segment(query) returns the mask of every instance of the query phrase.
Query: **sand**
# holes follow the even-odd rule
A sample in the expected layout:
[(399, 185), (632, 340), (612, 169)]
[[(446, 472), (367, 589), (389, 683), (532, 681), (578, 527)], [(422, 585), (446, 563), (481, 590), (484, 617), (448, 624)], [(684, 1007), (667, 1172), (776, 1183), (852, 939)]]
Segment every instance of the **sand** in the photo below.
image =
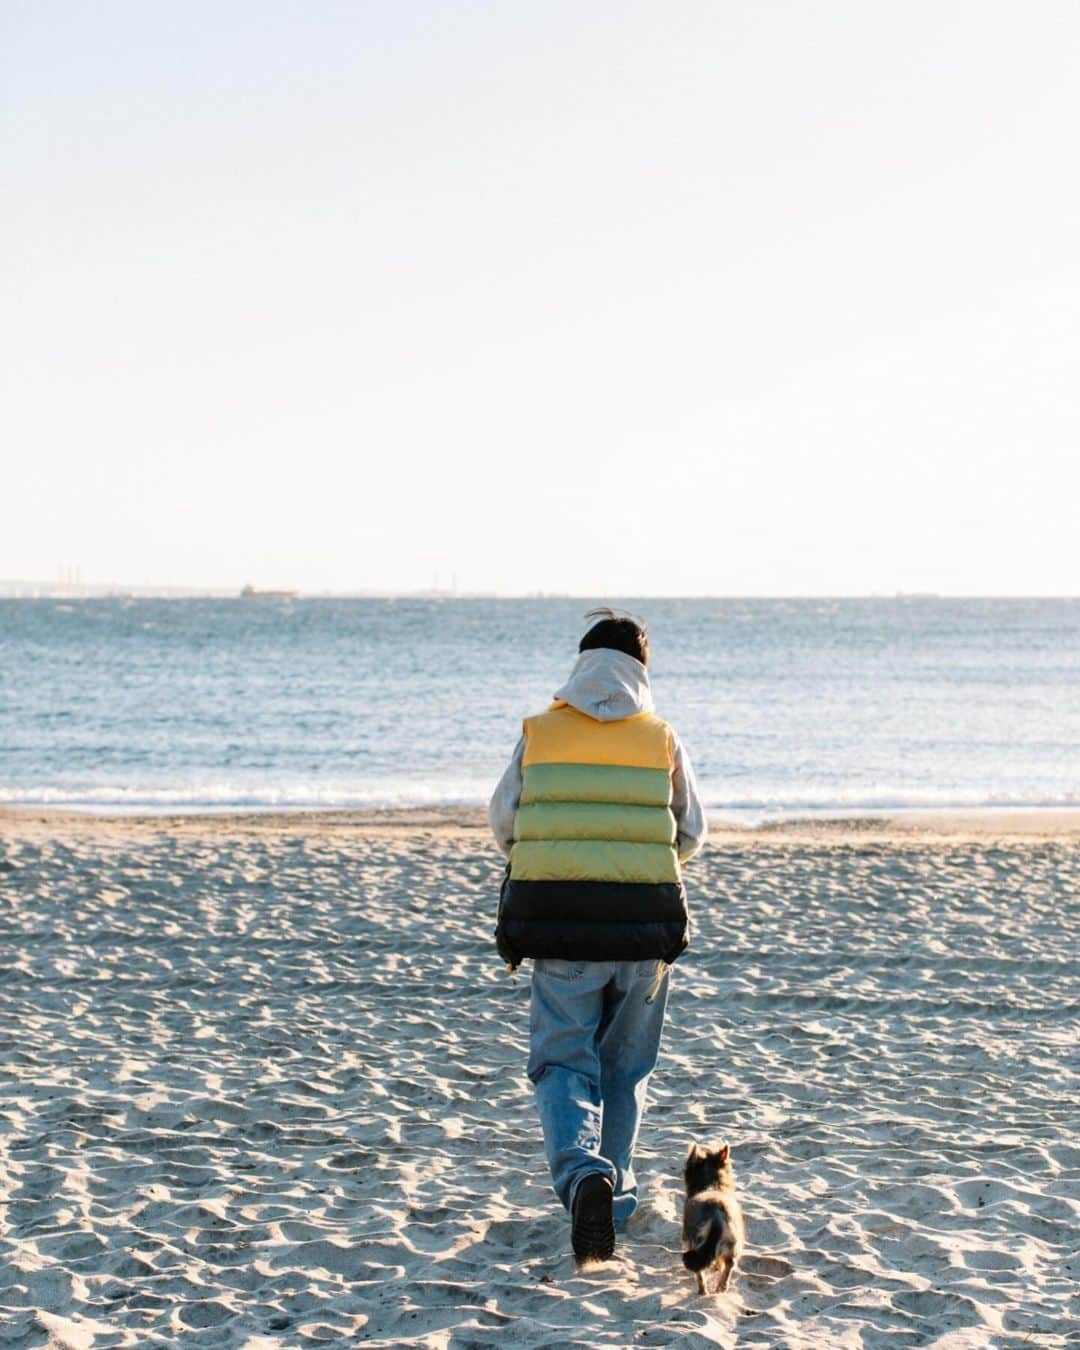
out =
[[(1080, 831), (1074, 818), (884, 820), (722, 831), (688, 876), (696, 924), (694, 946), (675, 968), (668, 1026), (639, 1150), (643, 1203), (612, 1262), (578, 1273), (569, 1254), (568, 1223), (549, 1190), (525, 1065), (529, 978), (506, 975), (489, 942), (501, 863), (475, 813), (113, 820), (13, 811), (0, 816), (0, 1345), (296, 1347), (345, 1341), (378, 1345), (1066, 1346), (1080, 1339), (1077, 1240), (1080, 1235), (1076, 948), (1080, 902)], [(728, 1294), (702, 1300), (678, 1261), (679, 1169), (690, 1139), (729, 1139), (749, 1227), (747, 1254)]]

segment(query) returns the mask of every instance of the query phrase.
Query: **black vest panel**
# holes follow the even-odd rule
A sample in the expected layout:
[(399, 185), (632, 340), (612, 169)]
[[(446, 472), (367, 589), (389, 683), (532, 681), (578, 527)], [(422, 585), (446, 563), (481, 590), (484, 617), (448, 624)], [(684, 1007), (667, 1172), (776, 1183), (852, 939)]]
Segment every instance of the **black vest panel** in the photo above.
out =
[(621, 883), (604, 881), (524, 881), (511, 879), (508, 868), (502, 885), (495, 938), (499, 953), (508, 964), (516, 967), (523, 958), (548, 957), (585, 961), (662, 960), (671, 964), (688, 947), (689, 919), (684, 887), (680, 884)]

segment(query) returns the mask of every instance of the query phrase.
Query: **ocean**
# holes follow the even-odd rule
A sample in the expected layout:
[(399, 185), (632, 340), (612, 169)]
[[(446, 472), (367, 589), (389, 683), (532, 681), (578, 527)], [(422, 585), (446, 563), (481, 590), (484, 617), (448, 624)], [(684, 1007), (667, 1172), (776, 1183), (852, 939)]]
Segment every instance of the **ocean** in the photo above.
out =
[[(0, 805), (27, 804), (113, 811), (178, 811), (485, 803), (514, 746), (523, 715), (543, 709), (572, 666), (588, 603), (579, 599), (142, 599), (0, 600)], [(741, 821), (872, 811), (1080, 806), (1080, 600), (964, 600), (900, 597), (891, 599), (642, 599), (617, 602), (649, 623), (656, 709), (675, 725), (690, 752), (704, 800), (715, 815)]]

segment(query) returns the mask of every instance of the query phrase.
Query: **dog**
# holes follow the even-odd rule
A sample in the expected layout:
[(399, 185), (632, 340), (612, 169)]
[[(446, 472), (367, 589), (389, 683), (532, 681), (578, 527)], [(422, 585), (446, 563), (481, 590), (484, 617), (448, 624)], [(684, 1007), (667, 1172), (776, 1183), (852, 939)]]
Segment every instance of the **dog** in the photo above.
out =
[[(740, 1259), (745, 1239), (745, 1229), (741, 1208), (735, 1193), (729, 1146), (725, 1143), (713, 1149), (702, 1148), (696, 1142), (691, 1144), (684, 1170), (686, 1189), (682, 1234), (684, 1250), (682, 1259), (685, 1267), (697, 1276), (699, 1294), (726, 1291), (736, 1262)], [(710, 1271), (719, 1271), (719, 1278), (713, 1291), (709, 1287)]]

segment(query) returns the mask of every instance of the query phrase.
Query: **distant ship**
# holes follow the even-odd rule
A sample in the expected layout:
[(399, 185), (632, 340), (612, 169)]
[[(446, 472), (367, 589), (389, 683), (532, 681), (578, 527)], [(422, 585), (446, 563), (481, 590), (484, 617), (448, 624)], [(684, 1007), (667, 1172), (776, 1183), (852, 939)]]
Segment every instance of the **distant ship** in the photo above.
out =
[(296, 590), (257, 589), (249, 584), (243, 587), (240, 593), (240, 598), (277, 599), (293, 599), (298, 597), (300, 593)]

